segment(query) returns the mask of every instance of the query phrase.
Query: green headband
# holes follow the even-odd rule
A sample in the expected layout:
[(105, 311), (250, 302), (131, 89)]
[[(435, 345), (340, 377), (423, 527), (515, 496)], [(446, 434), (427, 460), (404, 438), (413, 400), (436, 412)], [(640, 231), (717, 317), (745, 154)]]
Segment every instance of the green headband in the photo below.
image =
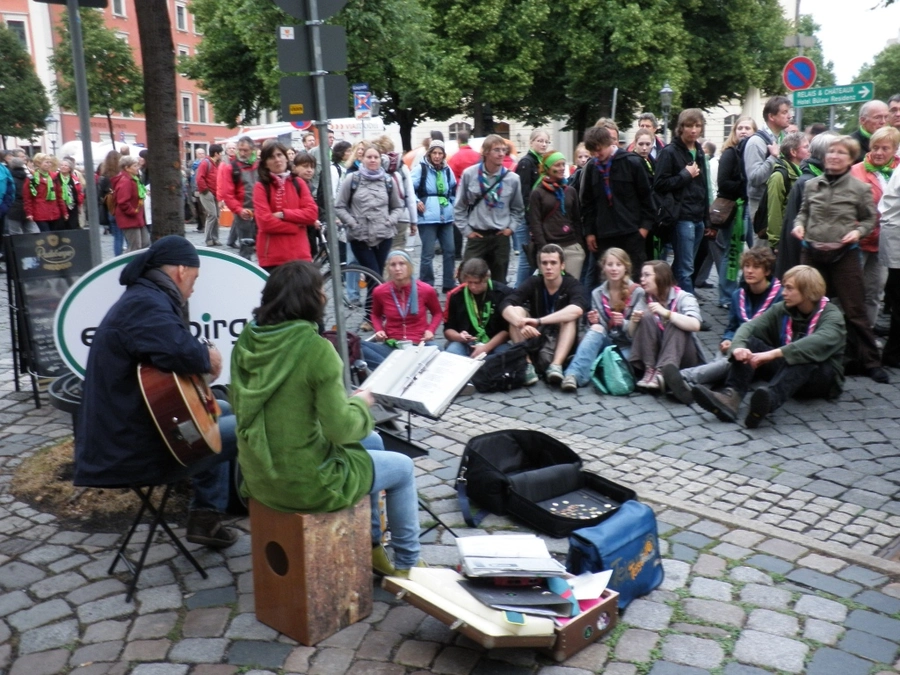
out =
[(543, 158), (542, 163), (545, 170), (549, 171), (552, 165), (560, 161), (566, 161), (565, 156), (560, 152), (553, 152)]

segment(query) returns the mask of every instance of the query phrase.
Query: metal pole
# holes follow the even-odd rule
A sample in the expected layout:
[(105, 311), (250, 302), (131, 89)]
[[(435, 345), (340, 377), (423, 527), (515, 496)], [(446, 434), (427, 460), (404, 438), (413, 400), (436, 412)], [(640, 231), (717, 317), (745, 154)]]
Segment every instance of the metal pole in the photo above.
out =
[[(796, 0), (795, 21), (795, 28), (799, 55), (803, 57), (804, 51), (800, 34), (800, 4), (801, 0)], [(795, 124), (797, 125), (798, 129), (802, 131), (802, 127), (803, 109), (799, 107), (795, 109)]]
[[(343, 306), (343, 288), (338, 243), (338, 234), (335, 219), (333, 192), (331, 181), (329, 148), (327, 144), (327, 119), (325, 87), (320, 29), (322, 23), (318, 18), (317, 0), (308, 0), (308, 13), (309, 19), (306, 23), (310, 31), (314, 72), (312, 74), (315, 86), (316, 110), (316, 122), (319, 139), (319, 159), (322, 163), (322, 171), (320, 175), (324, 191), (325, 203), (325, 223), (328, 235), (328, 249), (333, 289), (333, 297), (336, 329), (340, 355), (344, 363), (344, 378), (346, 387), (351, 385), (350, 374), (349, 351), (344, 323)], [(366, 293), (371, 293), (373, 289), (368, 289)]]
[(90, 248), (92, 265), (97, 267), (102, 261), (97, 192), (94, 177), (94, 165), (92, 153), (89, 102), (84, 61), (84, 52), (82, 30), (79, 13), (78, 0), (67, 0), (69, 27), (72, 43), (76, 96), (85, 170), (85, 185), (87, 212), (87, 220), (90, 231)]
[(610, 118), (615, 120), (616, 111), (617, 105), (617, 101), (618, 89), (616, 86), (613, 91), (612, 98), (611, 111)]
[(829, 112), (829, 129), (832, 130), (834, 129), (835, 121), (835, 105), (831, 105)]

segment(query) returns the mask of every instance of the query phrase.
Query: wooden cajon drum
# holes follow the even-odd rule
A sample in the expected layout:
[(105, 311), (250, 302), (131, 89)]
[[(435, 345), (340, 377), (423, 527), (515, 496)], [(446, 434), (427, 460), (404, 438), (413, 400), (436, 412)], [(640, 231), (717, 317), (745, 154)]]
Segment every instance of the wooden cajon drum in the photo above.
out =
[(256, 616), (258, 620), (305, 645), (311, 646), (371, 614), (373, 588), (371, 563), (370, 502), (368, 495), (353, 508), (331, 513), (285, 513), (273, 510), (252, 499), (249, 503)]

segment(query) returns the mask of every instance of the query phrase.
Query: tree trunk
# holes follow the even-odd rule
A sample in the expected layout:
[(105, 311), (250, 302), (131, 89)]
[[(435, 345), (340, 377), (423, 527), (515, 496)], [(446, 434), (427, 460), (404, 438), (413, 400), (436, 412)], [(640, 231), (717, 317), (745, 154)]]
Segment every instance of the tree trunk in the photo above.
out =
[(113, 124), (110, 110), (107, 110), (106, 118), (107, 118), (109, 130), (110, 138), (110, 142), (115, 149), (115, 141)]
[(473, 137), (480, 138), (486, 136), (484, 124), (483, 111), (483, 107), (482, 102), (476, 96), (472, 101), (473, 110), (473, 128), (472, 133)]
[(143, 62), (146, 127), (148, 149), (147, 167), (152, 180), (152, 234), (154, 240), (170, 234), (184, 235), (184, 223), (181, 162), (177, 120), (176, 87), (176, 67), (167, 0), (143, 0), (135, 3)]
[(394, 116), (399, 127), (399, 132), (401, 140), (402, 148), (403, 153), (409, 152), (412, 148), (411, 138), (414, 125), (414, 121), (415, 115), (408, 111), (398, 111)]

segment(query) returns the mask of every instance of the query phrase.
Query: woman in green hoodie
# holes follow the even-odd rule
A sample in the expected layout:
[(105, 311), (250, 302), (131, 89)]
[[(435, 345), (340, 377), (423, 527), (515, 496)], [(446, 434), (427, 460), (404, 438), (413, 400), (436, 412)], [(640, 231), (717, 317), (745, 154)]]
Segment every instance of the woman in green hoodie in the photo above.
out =
[[(271, 508), (287, 512), (331, 512), (351, 507), (367, 494), (372, 496), (373, 566), (384, 575), (406, 572), (419, 561), (418, 503), (411, 460), (403, 454), (385, 451), (368, 408), (374, 403), (370, 392), (361, 389), (348, 398), (343, 384), (343, 365), (333, 346), (317, 333), (325, 299), (320, 272), (311, 263), (294, 261), (274, 269), (263, 290), (261, 306), (254, 310), (254, 320), (243, 330), (232, 354), (232, 401), (237, 421), (238, 457), (244, 480), (242, 492)], [(392, 566), (382, 546), (377, 497), (383, 489), (387, 492), (386, 506), (396, 560)]]

